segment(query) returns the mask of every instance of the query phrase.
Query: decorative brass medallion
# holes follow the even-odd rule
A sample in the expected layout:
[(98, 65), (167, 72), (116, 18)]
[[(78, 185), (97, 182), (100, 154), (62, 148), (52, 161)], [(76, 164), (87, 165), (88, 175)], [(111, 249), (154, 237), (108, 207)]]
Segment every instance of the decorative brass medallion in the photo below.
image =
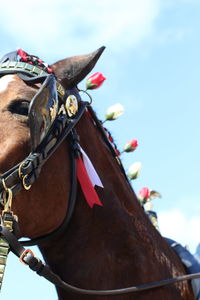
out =
[(71, 117), (73, 116), (77, 113), (78, 109), (78, 103), (77, 98), (73, 95), (69, 95), (66, 100), (65, 106), (68, 116)]

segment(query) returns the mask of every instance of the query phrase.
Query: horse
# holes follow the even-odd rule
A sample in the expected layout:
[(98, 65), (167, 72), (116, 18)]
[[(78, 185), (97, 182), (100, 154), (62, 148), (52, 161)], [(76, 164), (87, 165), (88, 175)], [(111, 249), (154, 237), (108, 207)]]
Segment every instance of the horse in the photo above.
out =
[[(66, 282), (83, 289), (98, 290), (105, 290), (125, 288), (135, 285), (141, 285), (186, 274), (185, 269), (177, 256), (160, 234), (153, 226), (140, 203), (127, 178), (119, 157), (107, 137), (107, 133), (93, 110), (90, 101), (84, 107), (77, 85), (90, 73), (105, 48), (102, 47), (91, 54), (75, 56), (61, 60), (47, 67), (41, 60), (34, 56), (27, 56), (24, 51), (21, 55), (20, 61), (11, 55), (6, 56), (0, 63), (0, 170), (1, 177), (0, 186), (1, 195), (13, 191), (12, 209), (18, 220), (19, 229), (18, 237), (26, 237), (37, 243), (45, 261), (51, 269)], [(135, 293), (115, 295), (113, 299), (129, 299), (146, 300), (151, 298), (155, 300), (193, 300), (194, 296), (189, 281), (183, 281), (170, 285)], [(81, 159), (84, 152), (86, 154), (97, 173), (102, 183), (102, 187), (98, 186), (93, 188), (100, 201), (96, 205), (88, 205), (82, 183), (76, 180), (76, 167), (74, 170), (74, 162)], [(62, 110), (67, 97), (73, 94), (78, 101), (78, 106), (73, 116), (67, 116), (67, 121), (63, 124), (65, 115), (59, 112), (56, 94), (62, 99)], [(88, 299), (110, 299), (109, 295), (103, 297), (98, 295), (89, 296), (84, 294), (75, 294), (56, 285), (59, 300)], [(52, 130), (57, 115), (61, 116), (59, 124), (70, 126), (64, 139), (59, 140), (60, 129)], [(43, 156), (37, 156), (37, 167), (33, 170), (36, 155), (41, 152), (44, 148)], [(31, 161), (31, 172), (25, 175), (26, 171), (30, 168), (30, 164), (24, 163), (26, 157)], [(51, 107), (47, 110), (44, 104), (51, 98)], [(73, 150), (77, 155), (75, 161), (71, 154)], [(56, 147), (49, 157), (46, 153)], [(1, 202), (2, 210), (5, 203)], [(54, 140), (59, 142), (57, 147)]]

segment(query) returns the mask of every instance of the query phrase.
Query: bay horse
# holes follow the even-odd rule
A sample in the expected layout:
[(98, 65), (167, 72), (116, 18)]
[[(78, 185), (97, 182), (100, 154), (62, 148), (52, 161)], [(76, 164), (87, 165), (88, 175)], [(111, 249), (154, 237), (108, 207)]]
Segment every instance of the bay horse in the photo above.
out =
[[(104, 49), (103, 47), (88, 55), (76, 56), (64, 59), (48, 66), (34, 56), (29, 56), (24, 52), (12, 53), (6, 56), (1, 60), (0, 71), (0, 170), (1, 176), (0, 191), (11, 191), (15, 197), (12, 202), (12, 210), (17, 217), (20, 230), (17, 237), (27, 237), (37, 243), (46, 263), (50, 266), (51, 270), (61, 277), (63, 281), (84, 289), (104, 290), (124, 288), (147, 283), (186, 274), (184, 267), (177, 256), (150, 222), (127, 179), (119, 158), (108, 141), (105, 131), (89, 103), (82, 107), (82, 103), (77, 86), (79, 82), (85, 78), (93, 68)], [(76, 185), (72, 172), (76, 174), (70, 148), (77, 152), (77, 145), (81, 147), (88, 156), (102, 183), (103, 187), (94, 187), (100, 200), (99, 205), (89, 206), (85, 199), (85, 193), (79, 181)], [(194, 296), (189, 281), (184, 281), (171, 285), (131, 294), (115, 295), (112, 299), (162, 300), (193, 300)], [(78, 99), (78, 109), (72, 117), (68, 116), (67, 120), (64, 124), (64, 116), (61, 112), (59, 122), (70, 127), (65, 138), (60, 143), (48, 158), (48, 151), (55, 145), (54, 140), (59, 140), (59, 131), (62, 126), (53, 131), (55, 138), (50, 139), (52, 127), (58, 114), (58, 104), (56, 100), (55, 85), (62, 100), (72, 94)], [(56, 286), (59, 300), (74, 299), (110, 299), (110, 296), (86, 295), (72, 293)], [(51, 110), (44, 105), (51, 97)], [(25, 157), (29, 157), (29, 164), (23, 163)], [(52, 78), (44, 81), (47, 73)], [(71, 204), (71, 198), (77, 200)], [(43, 156), (36, 156), (41, 152)], [(2, 206), (6, 204), (1, 202)]]

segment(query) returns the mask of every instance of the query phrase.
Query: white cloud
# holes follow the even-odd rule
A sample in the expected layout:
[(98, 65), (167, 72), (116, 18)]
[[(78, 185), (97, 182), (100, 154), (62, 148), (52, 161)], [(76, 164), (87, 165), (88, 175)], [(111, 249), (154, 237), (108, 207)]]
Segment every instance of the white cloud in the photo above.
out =
[[(39, 48), (43, 51), (51, 52), (60, 51), (67, 48), (69, 52), (79, 47), (83, 51), (88, 47), (92, 48), (104, 44), (108, 46), (112, 43), (115, 49), (122, 48), (129, 46), (135, 46), (151, 33), (155, 20), (159, 13), (160, 0), (99, 0), (94, 1), (88, 0), (83, 1), (79, 0), (70, 1), (62, 0), (53, 1), (47, 0), (42, 0), (26, 1), (22, 0), (16, 1), (7, 0), (2, 2), (0, 13), (1, 23), (1, 30), (5, 30), (20, 47), (19, 43), (30, 47)], [(79, 48), (76, 53), (80, 52)]]
[(162, 235), (169, 238), (173, 239), (182, 244), (183, 246), (188, 245), (191, 252), (194, 253), (198, 244), (200, 243), (199, 229), (200, 227), (200, 217), (194, 216), (187, 216), (181, 211), (177, 209), (167, 211), (163, 211), (158, 214), (159, 227)]

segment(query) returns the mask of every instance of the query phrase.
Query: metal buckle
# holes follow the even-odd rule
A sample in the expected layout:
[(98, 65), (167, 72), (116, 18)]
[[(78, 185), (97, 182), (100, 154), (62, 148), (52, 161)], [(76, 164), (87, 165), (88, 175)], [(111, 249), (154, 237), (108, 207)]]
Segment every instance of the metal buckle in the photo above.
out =
[(23, 186), (25, 190), (29, 190), (30, 189), (32, 185), (31, 184), (27, 185), (26, 180), (28, 178), (28, 174), (24, 176), (23, 175), (22, 180)]
[(21, 180), (24, 176), (24, 174), (22, 172), (22, 168), (24, 165), (24, 160), (19, 166), (18, 171), (18, 175)]
[(19, 178), (22, 180), (22, 184), (25, 190), (29, 190), (30, 189), (32, 185), (31, 184), (27, 185), (26, 180), (28, 178), (28, 174), (26, 174), (24, 175), (22, 171), (22, 166), (23, 168), (24, 160), (20, 165), (18, 171)]
[(4, 208), (2, 212), (2, 216), (5, 212), (12, 212), (11, 210), (12, 202), (13, 194), (11, 189), (7, 187), (5, 181), (3, 177), (2, 181), (3, 187), (4, 188), (3, 195)]
[(33, 252), (29, 249), (26, 249), (21, 255), (19, 258), (20, 262), (26, 265), (28, 265), (28, 264), (24, 259), (27, 255), (28, 254), (29, 254), (34, 257), (35, 256)]

